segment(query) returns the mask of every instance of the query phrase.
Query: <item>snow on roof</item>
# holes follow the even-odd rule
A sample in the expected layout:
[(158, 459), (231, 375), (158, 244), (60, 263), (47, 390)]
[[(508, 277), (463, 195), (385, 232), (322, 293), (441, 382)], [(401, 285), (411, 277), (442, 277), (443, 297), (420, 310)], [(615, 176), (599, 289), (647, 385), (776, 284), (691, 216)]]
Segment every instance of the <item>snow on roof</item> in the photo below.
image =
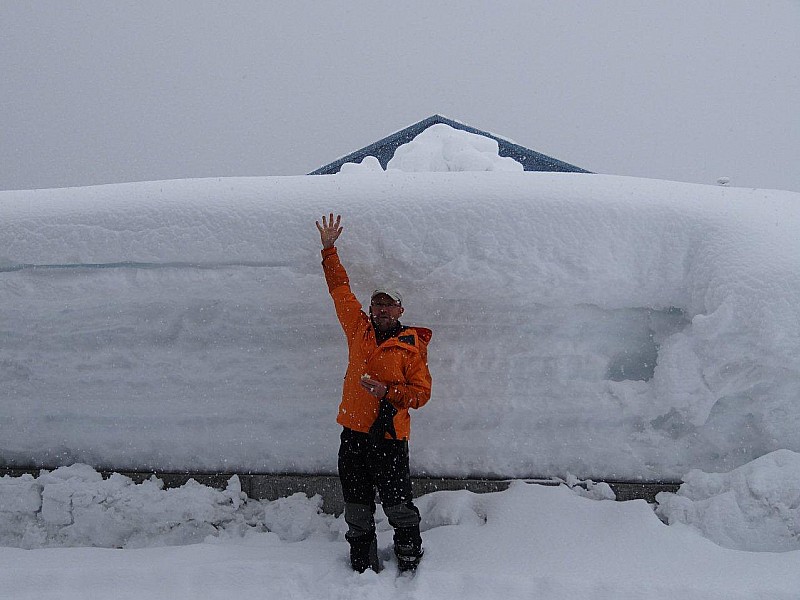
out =
[(399, 147), (412, 141), (424, 131), (432, 126), (445, 125), (451, 128), (494, 140), (499, 145), (499, 156), (509, 158), (521, 164), (526, 171), (576, 172), (585, 173), (590, 172), (581, 168), (518, 145), (506, 138), (478, 129), (466, 124), (437, 114), (402, 129), (378, 141), (315, 170), (309, 175), (336, 174), (345, 163), (360, 163), (367, 157), (376, 157), (381, 167), (385, 169)]

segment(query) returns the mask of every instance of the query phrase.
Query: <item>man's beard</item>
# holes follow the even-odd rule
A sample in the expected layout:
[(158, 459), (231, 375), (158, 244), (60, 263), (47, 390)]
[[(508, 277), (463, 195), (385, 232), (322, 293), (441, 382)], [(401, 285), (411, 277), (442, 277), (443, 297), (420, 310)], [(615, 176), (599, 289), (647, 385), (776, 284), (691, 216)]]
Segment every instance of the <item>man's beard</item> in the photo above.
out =
[(371, 320), (374, 330), (382, 335), (391, 336), (400, 330), (402, 326), (398, 320), (384, 319), (377, 320), (375, 316), (371, 316)]

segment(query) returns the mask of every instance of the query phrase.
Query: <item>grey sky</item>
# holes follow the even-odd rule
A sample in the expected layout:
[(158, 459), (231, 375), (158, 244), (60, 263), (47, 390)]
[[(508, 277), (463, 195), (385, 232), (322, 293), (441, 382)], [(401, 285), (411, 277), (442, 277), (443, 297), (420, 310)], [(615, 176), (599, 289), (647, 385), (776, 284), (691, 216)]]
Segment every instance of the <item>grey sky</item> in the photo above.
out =
[(420, 2), (202, 1), (0, 1), (0, 189), (71, 186), (113, 182), (199, 177), (303, 174), (436, 112), (500, 134), (535, 150), (596, 172), (707, 183), (729, 175), (732, 185), (800, 190), (800, 0), (762, 0), (472, 1)]

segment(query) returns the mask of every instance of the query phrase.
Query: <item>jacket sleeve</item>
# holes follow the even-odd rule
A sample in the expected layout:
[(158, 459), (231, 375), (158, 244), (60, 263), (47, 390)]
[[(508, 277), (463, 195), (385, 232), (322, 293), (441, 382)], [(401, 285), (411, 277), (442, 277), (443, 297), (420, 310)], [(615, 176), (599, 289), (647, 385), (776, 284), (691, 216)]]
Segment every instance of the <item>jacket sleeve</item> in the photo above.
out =
[(350, 289), (349, 280), (346, 270), (339, 260), (337, 249), (334, 247), (322, 250), (322, 264), (329, 292), (333, 300), (337, 316), (346, 336), (349, 341), (353, 339), (357, 332), (361, 323), (365, 318), (361, 305)]
[(431, 395), (432, 379), (427, 364), (427, 349), (422, 349), (408, 365), (405, 370), (406, 382), (401, 384), (391, 384), (387, 391), (386, 397), (397, 409), (417, 409), (427, 403)]

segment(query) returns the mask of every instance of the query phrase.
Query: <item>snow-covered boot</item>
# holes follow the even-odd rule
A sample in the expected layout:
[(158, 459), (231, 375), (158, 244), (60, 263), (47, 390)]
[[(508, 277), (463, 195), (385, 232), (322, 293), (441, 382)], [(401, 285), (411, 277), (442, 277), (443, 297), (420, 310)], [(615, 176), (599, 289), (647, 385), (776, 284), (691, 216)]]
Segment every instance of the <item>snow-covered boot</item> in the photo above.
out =
[(411, 545), (407, 546), (395, 545), (395, 548), (394, 548), (398, 563), (398, 568), (400, 572), (415, 571), (421, 560), (424, 554), (424, 550), (421, 546)]
[(363, 574), (368, 568), (376, 572), (380, 572), (380, 563), (377, 550), (377, 539), (375, 533), (355, 537), (348, 540), (350, 547), (350, 559), (353, 570)]
[(398, 563), (398, 567), (401, 572), (410, 571), (414, 571), (417, 567), (424, 553), (419, 526), (413, 527), (404, 527), (395, 529), (394, 542), (394, 549)]

